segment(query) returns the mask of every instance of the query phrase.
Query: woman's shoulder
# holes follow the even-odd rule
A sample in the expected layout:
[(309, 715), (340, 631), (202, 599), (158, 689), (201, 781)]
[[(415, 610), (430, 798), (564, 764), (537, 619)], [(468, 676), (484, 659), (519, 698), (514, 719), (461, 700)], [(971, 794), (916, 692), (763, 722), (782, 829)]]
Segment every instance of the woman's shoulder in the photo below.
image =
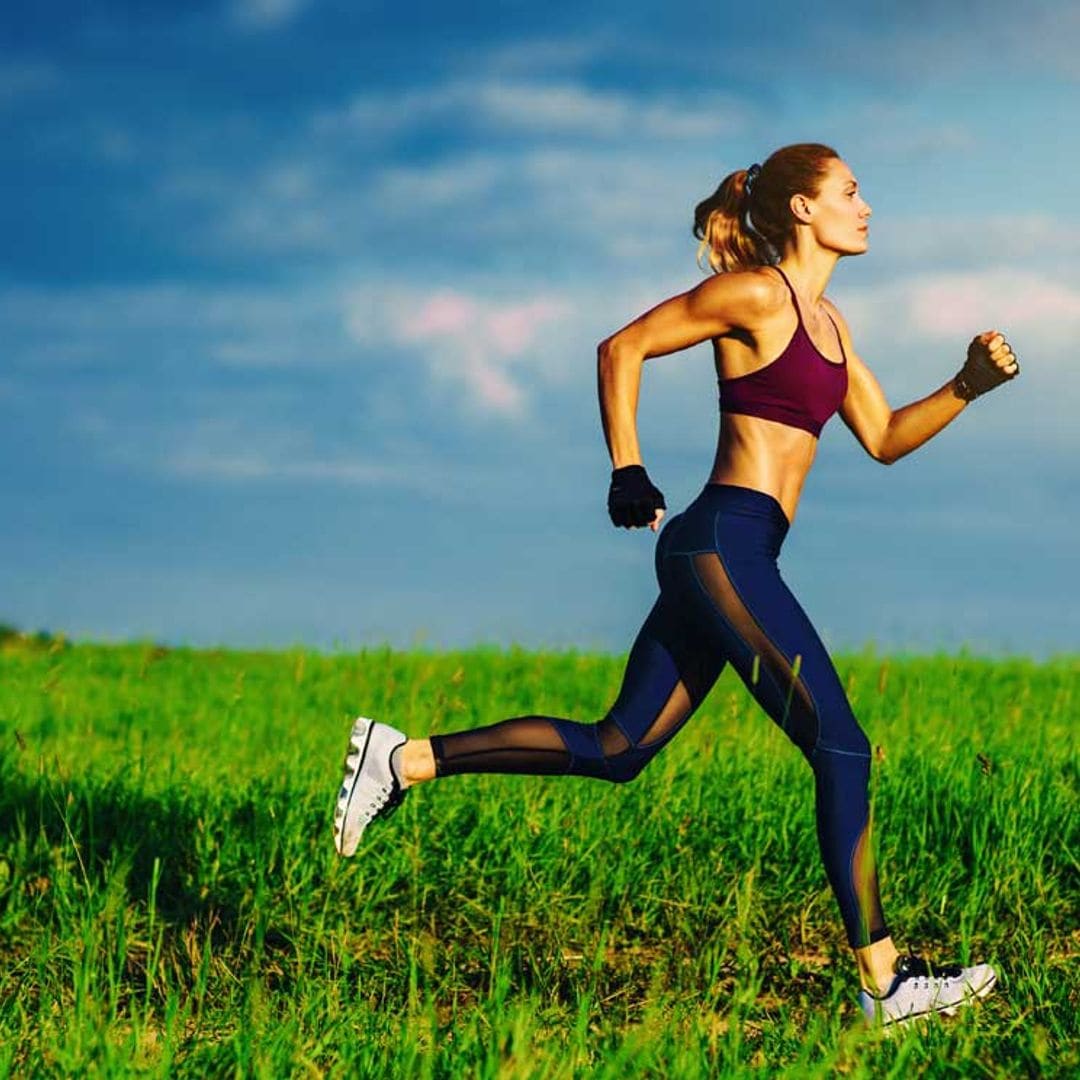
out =
[(790, 303), (790, 294), (780, 275), (771, 267), (762, 266), (745, 270), (717, 273), (700, 285), (697, 290), (705, 302), (722, 308), (728, 313), (733, 326), (752, 328), (769, 319)]

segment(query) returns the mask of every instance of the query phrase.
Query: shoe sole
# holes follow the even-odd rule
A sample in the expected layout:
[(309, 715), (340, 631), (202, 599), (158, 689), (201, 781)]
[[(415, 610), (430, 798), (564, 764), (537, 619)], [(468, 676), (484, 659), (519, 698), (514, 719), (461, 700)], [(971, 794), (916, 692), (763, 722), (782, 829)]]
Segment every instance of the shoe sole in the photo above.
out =
[(992, 973), (988, 980), (977, 989), (969, 992), (964, 999), (950, 1006), (913, 1013), (892, 1019), (883, 1018), (882, 1025), (885, 1029), (901, 1026), (935, 1015), (954, 1016), (962, 1007), (987, 996), (995, 987), (997, 979), (996, 973)]
[(334, 841), (337, 852), (346, 858), (354, 854), (362, 832), (356, 838), (356, 842), (348, 852), (343, 849), (344, 827), (366, 756), (375, 721), (365, 717), (359, 717), (355, 722), (350, 734), (348, 747), (344, 764), (344, 776), (337, 801), (334, 826)]

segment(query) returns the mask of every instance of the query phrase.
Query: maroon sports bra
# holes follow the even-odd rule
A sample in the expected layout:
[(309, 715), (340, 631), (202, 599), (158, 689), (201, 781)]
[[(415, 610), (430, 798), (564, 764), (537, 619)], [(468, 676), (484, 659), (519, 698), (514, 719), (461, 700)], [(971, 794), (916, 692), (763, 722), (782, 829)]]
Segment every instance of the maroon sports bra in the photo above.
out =
[(848, 382), (846, 355), (841, 341), (842, 363), (827, 360), (817, 349), (804, 326), (795, 291), (783, 271), (776, 265), (791, 293), (799, 322), (788, 345), (775, 360), (748, 374), (719, 380), (720, 410), (724, 412), (755, 416), (803, 429), (817, 437), (827, 420), (837, 411), (845, 396)]

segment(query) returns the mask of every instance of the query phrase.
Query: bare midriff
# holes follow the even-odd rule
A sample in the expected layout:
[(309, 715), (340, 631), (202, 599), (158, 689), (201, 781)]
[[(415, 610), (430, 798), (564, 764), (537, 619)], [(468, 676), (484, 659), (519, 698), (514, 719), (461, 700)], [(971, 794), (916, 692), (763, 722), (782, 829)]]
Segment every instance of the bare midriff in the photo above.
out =
[(819, 439), (807, 431), (763, 418), (733, 413), (722, 413), (717, 450), (709, 482), (733, 484), (760, 490), (774, 497), (780, 504), (789, 523), (793, 522), (802, 488), (815, 456)]

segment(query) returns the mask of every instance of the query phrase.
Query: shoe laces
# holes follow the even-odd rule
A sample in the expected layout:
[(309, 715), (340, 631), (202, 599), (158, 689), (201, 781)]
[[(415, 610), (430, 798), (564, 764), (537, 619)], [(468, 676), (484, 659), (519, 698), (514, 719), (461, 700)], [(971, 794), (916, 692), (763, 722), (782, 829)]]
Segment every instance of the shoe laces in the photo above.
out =
[(912, 981), (919, 989), (928, 990), (934, 987), (943, 987), (949, 985), (952, 981), (961, 977), (963, 969), (958, 965), (940, 965), (936, 969), (925, 959), (914, 954), (908, 954), (898, 958), (894, 966), (895, 973), (904, 981)]
[(361, 806), (361, 812), (364, 818), (369, 821), (378, 814), (388, 801), (392, 792), (392, 784), (384, 783), (373, 788), (365, 801)]
[(396, 785), (394, 779), (374, 786), (366, 800), (361, 806), (361, 811), (365, 821), (369, 822), (380, 815), (388, 815), (394, 811), (404, 799), (405, 790)]

